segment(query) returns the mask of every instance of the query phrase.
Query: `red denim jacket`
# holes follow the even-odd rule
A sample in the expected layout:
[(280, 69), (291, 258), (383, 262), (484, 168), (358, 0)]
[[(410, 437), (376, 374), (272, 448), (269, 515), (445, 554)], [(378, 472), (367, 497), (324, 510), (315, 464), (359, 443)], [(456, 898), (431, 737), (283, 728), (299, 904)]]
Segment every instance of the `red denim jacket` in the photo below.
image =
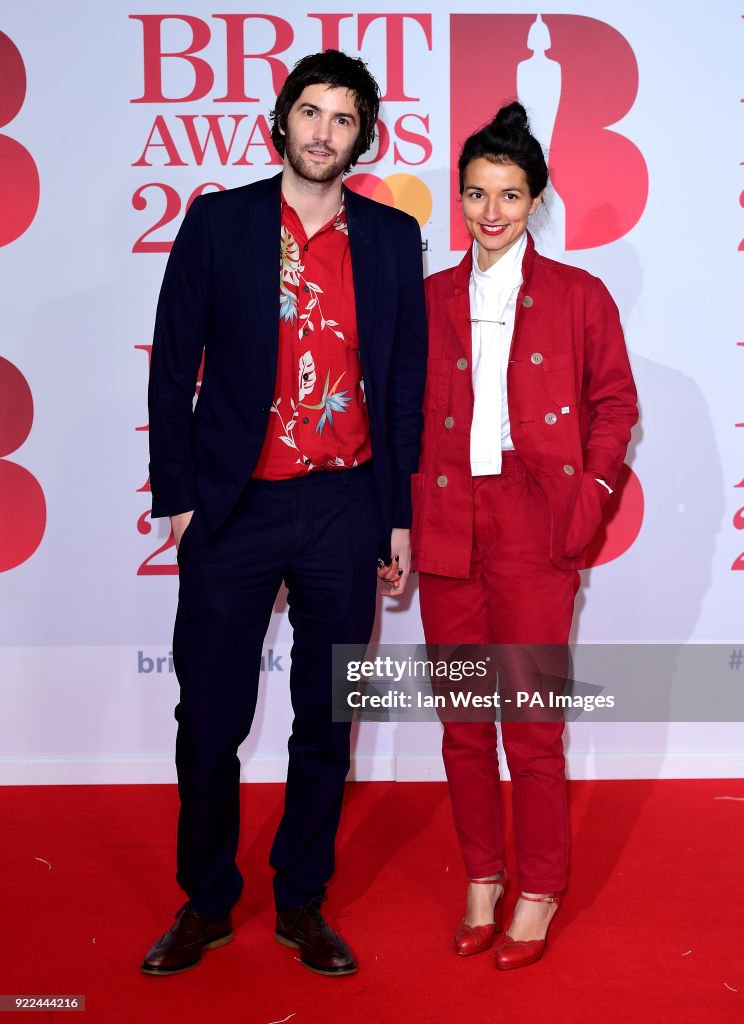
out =
[[(630, 439), (631, 429), (638, 417), (636, 392), (617, 308), (603, 283), (583, 270), (541, 257), (529, 235), (507, 373), (507, 392), (511, 433), (516, 451), (545, 494), (551, 510), (551, 561), (560, 568), (580, 568), (584, 563), (584, 550), (566, 550), (567, 535), (586, 547), (599, 524), (601, 501), (608, 492), (595, 481), (598, 476), (613, 487)], [(416, 570), (460, 578), (468, 576), (472, 549), (473, 504), (470, 465), (470, 433), (473, 411), (469, 285), (472, 257), (469, 249), (459, 265), (430, 276), (425, 283), (429, 338), (422, 449), (418, 473), (412, 477), (413, 520), (412, 541)]]

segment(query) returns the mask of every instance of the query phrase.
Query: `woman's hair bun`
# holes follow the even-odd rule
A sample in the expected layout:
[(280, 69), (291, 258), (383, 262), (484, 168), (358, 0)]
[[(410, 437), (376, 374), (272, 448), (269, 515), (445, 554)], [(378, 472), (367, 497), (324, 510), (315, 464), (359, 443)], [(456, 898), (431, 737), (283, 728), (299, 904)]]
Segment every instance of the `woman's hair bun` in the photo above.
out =
[(491, 122), (491, 127), (498, 129), (508, 128), (509, 129), (529, 132), (529, 123), (526, 111), (522, 104), (516, 101), (502, 107)]
[(491, 122), (475, 132), (464, 143), (458, 162), (459, 192), (463, 194), (465, 170), (470, 162), (482, 157), (497, 163), (514, 163), (521, 167), (527, 178), (530, 194), (533, 199), (542, 193), (548, 183), (548, 169), (540, 143), (532, 136), (526, 111), (521, 103), (514, 101), (501, 107)]

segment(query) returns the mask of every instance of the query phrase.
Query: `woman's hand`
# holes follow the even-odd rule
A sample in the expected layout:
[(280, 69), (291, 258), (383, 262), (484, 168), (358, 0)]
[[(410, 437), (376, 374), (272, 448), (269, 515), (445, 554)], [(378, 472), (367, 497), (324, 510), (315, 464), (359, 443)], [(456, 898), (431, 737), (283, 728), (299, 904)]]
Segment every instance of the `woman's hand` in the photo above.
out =
[(399, 596), (404, 593), (407, 581), (410, 574), (411, 560), (410, 529), (393, 528), (391, 536), (391, 563), (386, 564), (379, 560), (377, 574), (380, 581), (386, 584), (381, 591), (389, 596)]

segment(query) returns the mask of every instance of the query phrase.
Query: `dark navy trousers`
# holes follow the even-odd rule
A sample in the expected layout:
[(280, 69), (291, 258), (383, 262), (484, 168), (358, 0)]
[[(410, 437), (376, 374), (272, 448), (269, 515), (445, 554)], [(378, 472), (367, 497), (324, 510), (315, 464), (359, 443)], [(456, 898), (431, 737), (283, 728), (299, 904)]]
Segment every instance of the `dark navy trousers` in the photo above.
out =
[(236, 862), (239, 831), (239, 746), (249, 733), (255, 712), (263, 642), (279, 587), (285, 581), (293, 636), (290, 683), (293, 712), (284, 813), (271, 850), (276, 907), (281, 910), (299, 906), (322, 894), (334, 868), (334, 844), (341, 811), (344, 783), (349, 766), (349, 724), (332, 722), (332, 643), (367, 644), (375, 616), (377, 557), (384, 540), (371, 463), (349, 470), (316, 473), (288, 481), (250, 481), (227, 521), (210, 537), (197, 510), (179, 546), (180, 587), (173, 650), (180, 690), (176, 758), (181, 805), (178, 830), (178, 881), (200, 913), (209, 919), (224, 916), (239, 898), (244, 883)]

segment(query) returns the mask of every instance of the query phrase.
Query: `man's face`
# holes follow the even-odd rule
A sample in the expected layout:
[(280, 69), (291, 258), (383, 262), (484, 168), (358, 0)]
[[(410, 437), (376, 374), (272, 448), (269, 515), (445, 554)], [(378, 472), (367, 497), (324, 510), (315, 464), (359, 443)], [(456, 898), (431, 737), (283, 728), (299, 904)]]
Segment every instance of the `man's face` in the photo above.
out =
[(299, 177), (318, 183), (330, 181), (342, 175), (350, 160), (360, 129), (360, 121), (355, 102), (356, 96), (353, 91), (342, 88), (332, 88), (322, 84), (315, 84), (305, 88), (289, 112), (285, 132), (285, 160)]

